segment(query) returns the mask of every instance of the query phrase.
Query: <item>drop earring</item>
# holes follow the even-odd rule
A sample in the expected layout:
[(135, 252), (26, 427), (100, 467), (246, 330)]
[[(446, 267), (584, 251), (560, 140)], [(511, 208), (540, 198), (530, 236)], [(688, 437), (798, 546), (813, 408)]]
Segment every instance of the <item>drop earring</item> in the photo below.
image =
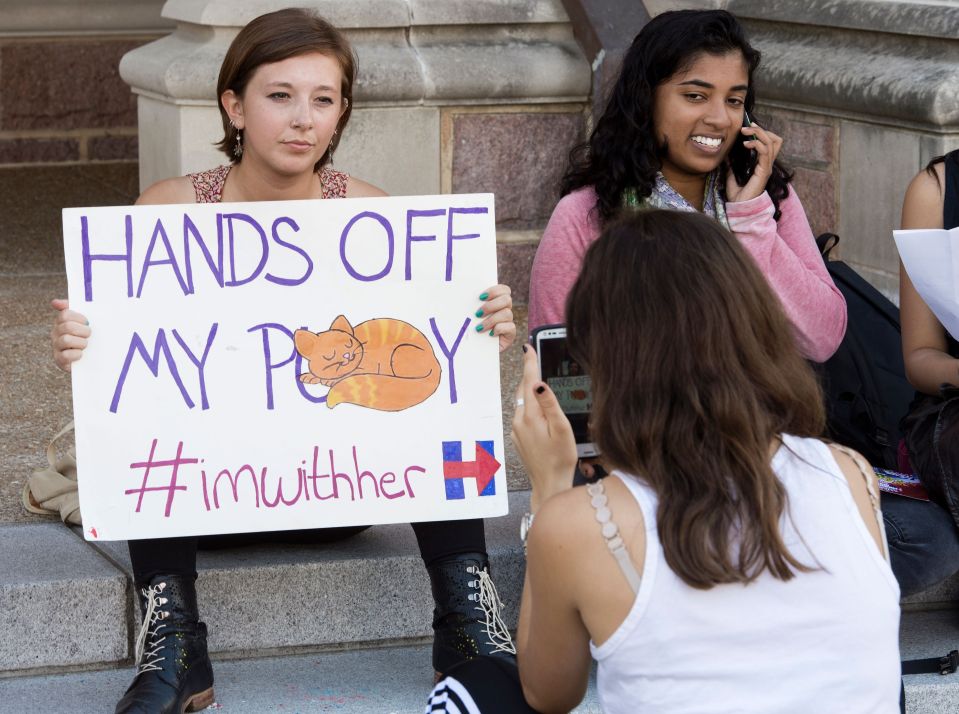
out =
[(328, 147), (328, 158), (329, 164), (332, 168), (333, 164), (334, 143), (337, 134), (337, 130), (334, 130), (333, 134), (331, 138), (330, 143)]
[(233, 153), (236, 158), (238, 158), (242, 155), (243, 151), (242, 138), (242, 129), (238, 128), (232, 120), (230, 122), (231, 127), (236, 131), (236, 136), (235, 143), (233, 149)]

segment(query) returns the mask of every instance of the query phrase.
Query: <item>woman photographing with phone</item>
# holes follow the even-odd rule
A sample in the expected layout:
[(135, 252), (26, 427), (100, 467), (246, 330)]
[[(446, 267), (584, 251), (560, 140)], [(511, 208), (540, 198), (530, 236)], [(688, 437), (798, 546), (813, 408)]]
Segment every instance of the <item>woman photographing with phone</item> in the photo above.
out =
[(657, 208), (704, 213), (731, 230), (751, 256), (781, 302), (801, 352), (812, 361), (824, 361), (837, 349), (846, 329), (845, 301), (826, 271), (789, 173), (777, 161), (783, 140), (752, 121), (755, 96), (753, 77), (761, 55), (749, 44), (737, 19), (726, 11), (689, 11), (666, 12), (650, 21), (637, 36), (627, 54), (605, 110), (588, 142), (574, 149), (558, 203), (541, 240), (531, 272), (529, 328), (564, 322), (565, 300), (588, 248), (607, 224), (627, 210)]
[(586, 487), (571, 487), (570, 475), (577, 458), (572, 430), (552, 389), (542, 380), (533, 350), (527, 347), (511, 435), (532, 483), (526, 576), (517, 635), (518, 676), (500, 662), (481, 658), (454, 668), (434, 691), (430, 712), (567, 713), (584, 698), (592, 659), (597, 661), (597, 692), (605, 714), (756, 714), (821, 711), (890, 714), (899, 711), (899, 588), (888, 564), (875, 475), (858, 454), (818, 440), (826, 421), (817, 378), (798, 350), (787, 319), (768, 284), (738, 240), (716, 222), (695, 213), (653, 210), (632, 214), (610, 225), (588, 250), (567, 302), (569, 353), (592, 378), (591, 433), (611, 474)]

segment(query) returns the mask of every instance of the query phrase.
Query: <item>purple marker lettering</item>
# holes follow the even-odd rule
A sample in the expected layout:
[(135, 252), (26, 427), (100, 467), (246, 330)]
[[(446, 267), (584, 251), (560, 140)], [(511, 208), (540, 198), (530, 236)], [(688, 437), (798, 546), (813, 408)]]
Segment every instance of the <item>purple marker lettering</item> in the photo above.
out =
[[(293, 350), (294, 358), (294, 378), (299, 392), (304, 398), (313, 403), (326, 403), (327, 395), (317, 397), (310, 394), (305, 385), (299, 378), (300, 374), (304, 373), (303, 358), (301, 354), (297, 351), (294, 346)], [(308, 329), (305, 325), (301, 329), (306, 330)], [(291, 341), (294, 340), (291, 333)]]
[[(340, 242), (340, 255), (342, 264), (349, 274), (355, 279), (366, 282), (378, 280), (389, 274), (392, 267), (394, 252), (394, 236), (392, 228), (388, 220), (377, 213), (367, 211), (354, 216), (347, 224), (342, 232)], [(358, 273), (348, 259), (346, 253), (346, 243), (351, 230), (358, 221), (365, 218), (371, 218), (379, 222), (386, 231), (388, 250), (388, 256), (385, 267), (378, 273), (368, 276)]]
[(290, 499), (284, 497), (282, 488), (283, 478), (278, 476), (277, 481), (277, 490), (276, 497), (272, 502), (268, 499), (266, 485), (267, 467), (262, 467), (260, 482), (264, 505), (268, 508), (274, 508), (282, 501), (284, 505), (289, 506), (295, 505), (303, 493), (304, 487), (304, 483), (301, 479), (297, 478), (297, 488), (296, 495)]
[[(161, 220), (157, 219), (151, 239), (147, 249), (136, 294), (137, 299), (141, 297), (147, 273), (151, 267), (161, 265), (170, 265), (184, 295), (190, 294), (190, 288), (184, 279), (175, 258), (166, 232)], [(167, 257), (154, 260), (153, 256), (158, 236), (162, 241)]]
[(211, 510), (209, 499), (208, 490), (207, 478), (205, 470), (201, 469), (201, 483), (203, 495), (204, 503), (207, 513)]
[(421, 473), (426, 473), (426, 469), (422, 467), (413, 465), (407, 468), (404, 473), (404, 480), (408, 494), (411, 499), (415, 497), (410, 480), (409, 475), (410, 471)]
[(386, 488), (386, 484), (394, 484), (396, 481), (396, 475), (392, 472), (385, 472), (380, 479), (380, 490), (386, 498), (390, 500), (401, 497), (405, 495), (405, 491), (401, 491), (392, 493), (388, 492)]
[[(228, 224), (228, 235), (231, 279), (223, 284), (227, 287), (234, 287), (248, 283), (255, 279), (262, 271), (267, 261), (269, 252), (269, 243), (265, 232), (255, 219), (248, 215), (239, 213), (224, 214), (223, 217)], [(236, 241), (239, 233), (234, 227), (235, 222), (244, 223), (253, 228), (260, 240), (260, 256), (259, 261), (249, 276), (242, 279), (237, 279), (236, 272)]]
[[(221, 226), (217, 234), (217, 255), (215, 260), (197, 228), (188, 214), (183, 215), (183, 237), (184, 269), (186, 274), (187, 294), (191, 294), (195, 292), (192, 268), (192, 252), (190, 246), (190, 236), (199, 247), (204, 259), (219, 287), (224, 287), (224, 244)], [(222, 224), (222, 214), (217, 214), (218, 227)]]
[(319, 475), (318, 470), (319, 447), (315, 446), (313, 451), (312, 470), (308, 477), (312, 482), (314, 496), (319, 500), (327, 500), (334, 497), (332, 493), (324, 496), (320, 496), (317, 484), (317, 479), (324, 478), (329, 478), (328, 474)]
[(132, 244), (133, 238), (132, 215), (125, 215), (125, 253), (117, 254), (91, 254), (90, 249), (90, 242), (88, 222), (87, 216), (81, 216), (81, 247), (84, 282), (84, 296), (86, 302), (91, 302), (93, 298), (93, 288), (92, 265), (93, 261), (121, 261), (126, 263), (127, 291), (127, 297), (133, 297), (132, 256)]
[(271, 363), (271, 351), (269, 330), (276, 330), (281, 332), (289, 338), (291, 346), (293, 342), (293, 334), (284, 326), (277, 323), (265, 323), (248, 328), (247, 332), (251, 333), (261, 329), (265, 368), (266, 405), (268, 410), (274, 410), (273, 380), (272, 372), (292, 362), (296, 353), (294, 348), (289, 357), (281, 362)]
[(172, 329), (172, 334), (189, 358), (197, 368), (198, 372), (199, 386), (201, 394), (201, 409), (205, 410), (209, 408), (209, 404), (206, 391), (205, 378), (205, 364), (212, 344), (218, 329), (218, 323), (213, 323), (211, 327), (201, 359), (199, 361), (179, 334), (176, 329)]
[(448, 373), (450, 396), (450, 403), (453, 404), (457, 403), (457, 394), (455, 378), (455, 371), (454, 358), (459, 345), (471, 321), (471, 318), (466, 318), (453, 344), (452, 348), (448, 348), (436, 324), (435, 318), (430, 318), (429, 321), (432, 331), (442, 351), (446, 357), (448, 362)]
[(299, 232), (299, 225), (292, 218), (286, 217), (279, 217), (274, 222), (272, 226), (272, 239), (279, 245), (289, 249), (303, 257), (306, 264), (305, 271), (301, 277), (297, 278), (280, 278), (268, 273), (265, 277), (266, 280), (284, 286), (296, 286), (305, 282), (309, 277), (313, 270), (313, 263), (307, 252), (295, 244), (286, 241), (280, 238), (278, 232), (278, 228), (282, 223), (291, 226), (294, 232)]
[(357, 477), (357, 485), (359, 493), (359, 498), (363, 500), (363, 479), (367, 478), (371, 480), (373, 485), (374, 491), (377, 499), (380, 495), (379, 486), (377, 482), (376, 477), (372, 472), (365, 470), (361, 471), (358, 462), (357, 448), (354, 445), (352, 449), (355, 470)]
[[(153, 439), (148, 459), (144, 462), (130, 463), (131, 470), (142, 468), (144, 472), (140, 489), (128, 489), (124, 491), (125, 495), (138, 494), (137, 505), (135, 511), (140, 512), (145, 492), (166, 491), (167, 495), (164, 513), (164, 517), (168, 518), (171, 512), (174, 498), (176, 491), (186, 491), (188, 487), (178, 485), (177, 480), (179, 467), (186, 464), (198, 464), (199, 458), (183, 458), (183, 442), (178, 442), (176, 457), (168, 460), (154, 460), (158, 439)], [(172, 467), (169, 483), (165, 486), (147, 487), (151, 471), (155, 467), (163, 468)]]
[(347, 474), (336, 471), (336, 468), (334, 462), (334, 454), (332, 449), (329, 450), (330, 460), (330, 471), (333, 485), (332, 490), (334, 498), (339, 498), (338, 489), (338, 480), (345, 480), (350, 489), (351, 501), (355, 501), (355, 491), (351, 480)]
[(121, 394), (133, 359), (134, 352), (139, 353), (155, 378), (159, 376), (159, 363), (161, 352), (165, 359), (171, 374), (187, 406), (192, 409), (195, 405), (184, 386), (169, 348), (168, 341), (162, 328), (158, 330), (152, 356), (148, 355), (146, 347), (138, 333), (134, 332), (118, 379), (117, 384), (110, 407), (111, 413), (116, 413)]
[(434, 217), (446, 215), (446, 209), (415, 210), (411, 209), (407, 211), (406, 232), (406, 243), (405, 256), (406, 260), (405, 273), (405, 280), (411, 280), (411, 254), (413, 241), (435, 241), (437, 237), (435, 234), (431, 235), (413, 235), (412, 230), (413, 219), (419, 217)]
[(240, 477), (244, 473), (249, 475), (254, 491), (256, 508), (260, 508), (260, 492), (255, 473), (252, 467), (248, 465), (243, 465), (237, 472), (235, 478), (228, 469), (224, 469), (219, 472), (214, 482), (213, 488), (214, 504), (216, 510), (220, 508), (218, 497), (218, 485), (221, 478), (226, 476), (230, 485), (235, 503), (239, 503), (240, 499), (238, 490)]
[(452, 280), (453, 262), (453, 240), (466, 240), (478, 238), (481, 234), (470, 234), (454, 235), (453, 228), (454, 216), (458, 214), (488, 214), (488, 208), (484, 207), (464, 207), (462, 208), (450, 207), (448, 217), (447, 238), (446, 273), (446, 281)]

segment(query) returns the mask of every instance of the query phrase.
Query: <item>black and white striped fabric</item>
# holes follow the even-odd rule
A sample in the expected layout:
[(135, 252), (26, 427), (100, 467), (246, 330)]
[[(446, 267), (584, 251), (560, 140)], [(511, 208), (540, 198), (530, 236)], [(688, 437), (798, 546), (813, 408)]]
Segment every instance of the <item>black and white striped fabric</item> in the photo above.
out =
[(467, 690), (459, 681), (451, 677), (446, 677), (435, 686), (429, 698), (426, 709), (424, 714), (481, 714), (480, 710)]
[(425, 712), (429, 714), (537, 714), (525, 701), (515, 659), (501, 656), (480, 656), (452, 667), (445, 678), (436, 685), (431, 694)]

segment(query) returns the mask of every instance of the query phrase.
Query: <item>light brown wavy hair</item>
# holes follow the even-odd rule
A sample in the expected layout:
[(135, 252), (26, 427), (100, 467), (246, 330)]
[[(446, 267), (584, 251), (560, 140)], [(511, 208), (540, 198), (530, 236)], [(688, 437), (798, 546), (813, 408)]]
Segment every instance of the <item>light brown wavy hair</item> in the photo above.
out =
[(234, 163), (242, 162), (242, 154), (238, 157), (233, 154), (238, 132), (219, 100), (228, 89), (241, 98), (254, 72), (262, 65), (278, 62), (297, 56), (317, 52), (330, 56), (337, 61), (342, 71), (341, 94), (348, 102), (337, 124), (336, 131), (327, 150), (315, 165), (316, 171), (329, 162), (341, 138), (343, 128), (347, 125), (353, 109), (353, 86), (356, 74), (356, 57), (349, 42), (341, 32), (313, 11), (299, 8), (288, 8), (259, 16), (248, 23), (236, 36), (228, 49), (221, 66), (217, 84), (217, 100), (225, 137), (215, 145)]
[(704, 590), (721, 583), (749, 583), (766, 570), (783, 581), (810, 569), (791, 554), (782, 540), (779, 521), (788, 507), (786, 491), (770, 467), (771, 449), (781, 433), (818, 438), (826, 422), (821, 392), (816, 377), (799, 352), (778, 299), (751, 258), (728, 231), (704, 215), (671, 211), (640, 211), (610, 225), (589, 250), (566, 305), (569, 350), (592, 377), (593, 397), (590, 431), (608, 465), (643, 478), (658, 495), (657, 528), (668, 565), (687, 585)]

